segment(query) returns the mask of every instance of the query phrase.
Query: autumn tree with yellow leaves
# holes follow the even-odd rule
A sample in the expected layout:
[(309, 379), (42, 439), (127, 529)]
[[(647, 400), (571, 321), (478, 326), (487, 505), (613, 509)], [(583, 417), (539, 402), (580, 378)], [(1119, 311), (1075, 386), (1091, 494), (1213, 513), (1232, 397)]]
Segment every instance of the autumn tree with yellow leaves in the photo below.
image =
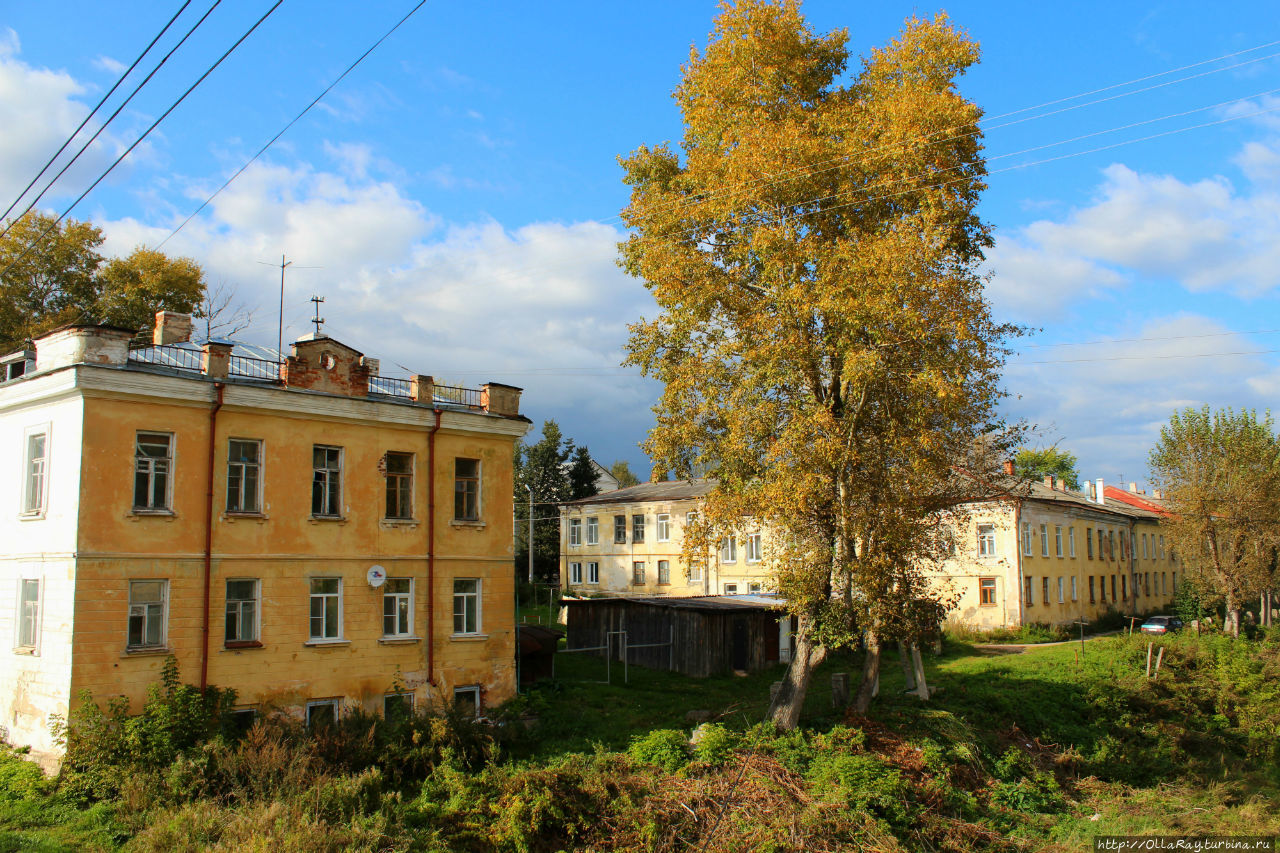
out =
[(645, 450), (679, 477), (703, 469), (719, 481), (686, 548), (691, 563), (704, 558), (708, 544), (749, 516), (775, 530), (767, 558), (798, 625), (793, 663), (771, 713), (778, 725), (794, 726), (814, 669), (830, 649), (862, 641), (868, 652), (856, 705), (865, 711), (877, 683), (881, 647), (889, 641), (916, 642), (936, 625), (950, 602), (927, 582), (926, 569), (949, 548), (946, 524), (975, 481), (953, 476), (953, 465), (968, 464), (974, 446), (999, 449), (1003, 428), (995, 416), (1006, 338), (1018, 330), (992, 321), (977, 268), (992, 238), (975, 211), (985, 172), (976, 106), (957, 93), (956, 79), (979, 58), (978, 46), (945, 17), (909, 20), (898, 38), (867, 57), (855, 75), (848, 76), (847, 31), (814, 34), (795, 1), (745, 0), (722, 8), (705, 51), (693, 50), (675, 95), (686, 126), (681, 146), (642, 147), (621, 160), (632, 195), (623, 215), (632, 235), (620, 247), (623, 267), (652, 290), (660, 314), (632, 326), (628, 358), (665, 385)]

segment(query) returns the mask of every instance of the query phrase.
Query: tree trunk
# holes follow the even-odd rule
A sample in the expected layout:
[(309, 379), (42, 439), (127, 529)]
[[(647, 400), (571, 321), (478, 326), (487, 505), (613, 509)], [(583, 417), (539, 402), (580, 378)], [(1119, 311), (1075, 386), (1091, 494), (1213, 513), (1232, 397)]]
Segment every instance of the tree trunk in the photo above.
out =
[(899, 642), (898, 647), (900, 663), (903, 671), (904, 679), (904, 690), (908, 692), (916, 690), (916, 682), (911, 663), (908, 659), (907, 647), (904, 643)]
[(868, 628), (865, 635), (865, 654), (862, 678), (854, 705), (855, 712), (859, 714), (865, 714), (878, 690), (880, 659), (880, 646), (878, 637), (874, 629)]
[(1224, 630), (1229, 630), (1234, 639), (1239, 637), (1240, 608), (1233, 595), (1229, 594), (1225, 596), (1225, 607)]
[(916, 690), (916, 695), (924, 701), (928, 701), (930, 695), (921, 654), (919, 648), (915, 643), (910, 646), (912, 660), (915, 672)]
[(798, 618), (798, 628), (795, 639), (795, 646), (791, 663), (781, 684), (781, 688), (770, 705), (769, 716), (778, 728), (786, 730), (794, 729), (797, 725), (813, 672), (826, 656), (826, 648), (814, 645), (811, 639), (811, 618), (801, 614)]

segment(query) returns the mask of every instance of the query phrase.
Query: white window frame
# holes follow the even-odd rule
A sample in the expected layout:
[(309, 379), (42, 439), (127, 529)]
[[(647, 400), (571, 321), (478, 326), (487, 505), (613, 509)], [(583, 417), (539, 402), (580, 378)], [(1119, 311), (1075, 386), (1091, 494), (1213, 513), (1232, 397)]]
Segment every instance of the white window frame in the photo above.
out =
[(689, 566), (687, 574), (689, 583), (701, 583), (703, 580), (703, 566), (699, 563), (694, 563)]
[(760, 594), (763, 590), (762, 584), (759, 582), (748, 583), (748, 594)]
[(987, 558), (993, 558), (998, 555), (996, 543), (995, 524), (983, 524), (976, 525), (978, 556), (980, 559)]
[(631, 515), (631, 535), (633, 544), (644, 544), (646, 536), (647, 516), (643, 513), (637, 513)]
[(568, 566), (569, 570), (569, 584), (582, 584), (582, 562), (569, 562)]
[(398, 700), (406, 703), (408, 707), (408, 716), (412, 716), (416, 709), (416, 695), (411, 691), (405, 691), (401, 692), (393, 692), (384, 694), (383, 699), (383, 715), (384, 719), (389, 719), (387, 712), (388, 710), (388, 700)]
[(599, 544), (599, 524), (598, 517), (588, 517), (586, 520), (586, 544), (590, 546), (594, 546)]
[[(250, 514), (254, 515), (262, 513), (263, 467), (263, 443), (261, 439), (239, 438), (229, 438), (227, 444), (227, 464), (225, 504), (225, 511), (229, 514)], [(251, 463), (232, 461), (232, 447), (236, 444), (251, 444), (256, 446), (256, 461)], [(246, 491), (244, 487), (245, 473), (251, 467), (254, 471), (254, 484), (252, 498), (252, 508), (246, 508)], [(238, 507), (232, 508), (232, 470), (239, 467)]]
[(632, 566), (631, 585), (643, 585), (646, 581), (646, 565), (645, 561), (632, 561)]
[(575, 518), (569, 519), (568, 534), (568, 547), (580, 547), (582, 543), (582, 526), (581, 519)]
[(720, 562), (723, 564), (736, 564), (737, 560), (737, 546), (736, 537), (729, 535), (723, 538), (721, 542), (720, 553)]
[(1057, 581), (1057, 600), (1059, 604), (1064, 603), (1065, 600), (1064, 595), (1064, 580), (1062, 576), (1058, 576)]
[[(21, 479), (22, 493), (20, 503), (22, 518), (40, 518), (46, 515), (48, 503), (51, 441), (49, 424), (43, 424), (25, 429), (23, 440), (23, 473)], [(33, 439), (41, 436), (44, 442), (43, 455), (39, 457), (33, 456), (31, 448)], [(33, 481), (39, 479), (37, 498), (34, 503), (31, 501)], [(34, 470), (37, 458), (39, 462), (38, 471)]]
[(736, 595), (737, 591), (738, 583), (725, 583), (724, 586), (724, 595)]
[[(258, 642), (260, 637), (261, 603), (261, 592), (260, 579), (256, 578), (234, 577), (227, 577), (224, 584), (224, 625), (223, 638), (224, 646), (238, 644)], [(253, 601), (253, 612), (251, 622), (251, 636), (247, 638), (238, 637), (234, 639), (226, 637), (227, 620), (232, 601), (240, 602)], [(231, 599), (228, 587), (233, 582), (239, 583), (249, 582), (253, 584), (253, 593), (251, 599)], [(243, 607), (237, 607), (237, 624), (244, 625)]]
[(455, 687), (453, 692), (454, 702), (454, 707), (457, 708), (460, 699), (470, 697), (474, 706), (474, 715), (478, 717), (482, 708), (481, 695), (481, 688), (477, 685), (471, 685), (472, 686)]
[(1145, 532), (1142, 535), (1142, 555), (1143, 559), (1148, 559), (1148, 538)]
[[(138, 513), (171, 513), (176, 452), (176, 435), (171, 432), (146, 430), (137, 430), (135, 434), (135, 451), (133, 469), (133, 512)], [(142, 436), (155, 437), (164, 436), (167, 440), (167, 455), (162, 457), (145, 456), (140, 453)], [(147, 490), (148, 504), (137, 504), (137, 477), (143, 467), (146, 467), (149, 484)], [(164, 497), (162, 506), (155, 506), (150, 503), (154, 498), (154, 479), (158, 473), (164, 476)], [(156, 471), (156, 462), (165, 462), (163, 471)], [(154, 446), (159, 442), (148, 442)]]
[[(20, 577), (17, 582), (17, 611), (15, 617), (15, 650), (28, 654), (38, 654), (40, 643), (44, 586), (42, 578)], [(35, 584), (35, 596), (33, 601), (25, 597), (28, 584)], [(30, 642), (24, 642), (24, 627), (30, 623), (31, 633)]]
[[(406, 639), (414, 637), (415, 619), (415, 583), (413, 577), (387, 577), (382, 589), (382, 637), (389, 639)], [(389, 634), (386, 629), (387, 609), (388, 599), (396, 603), (393, 617), (398, 624), (402, 613), (400, 607), (401, 603), (405, 603), (404, 618), (407, 625), (399, 626), (403, 629)], [(394, 582), (407, 582), (408, 587), (407, 591), (391, 591), (390, 585)]]
[(599, 584), (599, 563), (595, 561), (589, 561), (586, 565), (586, 584)]
[[(340, 446), (314, 444), (312, 450), (312, 475), (311, 516), (318, 518), (341, 518), (343, 514), (343, 485), (345, 462), (345, 449)], [(328, 459), (324, 468), (316, 467), (315, 454), (317, 450), (330, 451), (337, 451), (337, 469), (327, 467)], [(317, 477), (323, 471), (325, 475), (324, 482), (325, 498), (321, 503), (320, 512), (316, 507), (316, 497)], [(335, 505), (333, 511), (327, 511), (331, 505)], [(329, 499), (336, 494), (336, 499)]]
[(746, 539), (746, 545), (744, 558), (746, 563), (751, 564), (759, 564), (762, 560), (762, 533), (749, 533)]
[[(483, 586), (481, 578), (474, 578), (461, 577), (453, 579), (453, 636), (474, 636), (481, 634), (483, 623), (482, 611), (483, 599)], [(474, 599), (474, 624), (468, 627), (467, 601)], [(474, 590), (469, 590), (459, 588), (459, 583), (474, 583)], [(462, 617), (462, 631), (458, 630), (458, 616)], [(459, 609), (460, 603), (463, 607), (460, 613)]]
[[(169, 605), (169, 580), (157, 578), (140, 578), (128, 580), (128, 617), (126, 627), (126, 650), (131, 651), (141, 651), (163, 649), (167, 647), (167, 628)], [(145, 583), (160, 583), (160, 603), (158, 641), (153, 643), (146, 642), (147, 628), (152, 624), (149, 609), (155, 602), (134, 602), (134, 586)], [(141, 640), (137, 643), (130, 642), (129, 636), (136, 608), (142, 608), (140, 614), (144, 620)]]
[(1060, 558), (1064, 558), (1063, 535), (1063, 529), (1061, 525), (1055, 525), (1055, 545), (1056, 557)]
[(1163, 535), (1159, 535), (1159, 545), (1158, 554), (1160, 559), (1163, 559), (1165, 556), (1165, 540)]
[(1042, 550), (1042, 556), (1046, 557), (1050, 556), (1049, 548), (1048, 527), (1044, 522), (1039, 525), (1040, 529), (1040, 535)]
[(306, 704), (304, 723), (307, 728), (311, 728), (317, 712), (327, 708), (332, 716), (331, 722), (336, 723), (339, 718), (342, 699), (338, 697), (308, 700)]
[(1070, 579), (1071, 601), (1074, 602), (1078, 601), (1078, 590), (1077, 577), (1073, 575)]
[[(343, 578), (331, 576), (310, 576), (308, 580), (309, 597), (308, 624), (308, 633), (309, 643), (318, 644), (343, 641), (344, 607)], [(328, 607), (322, 607), (320, 635), (315, 633), (315, 625), (314, 604), (318, 599), (326, 603), (328, 598), (337, 598), (336, 632), (331, 636), (328, 631)], [(336, 593), (322, 591), (316, 593), (315, 582), (334, 581), (338, 584)]]
[(1023, 556), (1032, 556), (1031, 527), (1030, 522), (1022, 522), (1022, 529), (1020, 534)]
[(670, 585), (670, 562), (667, 560), (657, 560), (657, 583), (660, 585)]
[(656, 541), (661, 543), (670, 542), (670, 514), (664, 513), (656, 515)]
[(1076, 556), (1076, 546), (1074, 536), (1074, 526), (1068, 526), (1068, 553), (1069, 557), (1074, 559)]

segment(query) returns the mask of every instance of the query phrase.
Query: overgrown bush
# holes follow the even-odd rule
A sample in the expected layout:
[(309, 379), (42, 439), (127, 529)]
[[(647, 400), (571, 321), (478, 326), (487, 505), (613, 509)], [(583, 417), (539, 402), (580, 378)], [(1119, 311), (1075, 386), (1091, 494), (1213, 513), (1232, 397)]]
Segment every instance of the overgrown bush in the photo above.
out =
[(689, 762), (690, 750), (687, 737), (682, 731), (671, 729), (656, 729), (645, 734), (636, 736), (632, 739), (627, 753), (638, 762), (659, 767), (669, 772), (674, 772), (682, 768)]
[(911, 813), (908, 801), (909, 787), (898, 769), (871, 755), (852, 755), (825, 752), (817, 754), (806, 777), (820, 790), (837, 795), (845, 801), (850, 808), (867, 810), (884, 819), (891, 825), (900, 826), (907, 822)]
[(700, 726), (700, 736), (693, 748), (694, 760), (709, 767), (719, 767), (728, 762), (739, 742), (739, 736), (718, 723), (711, 723)]

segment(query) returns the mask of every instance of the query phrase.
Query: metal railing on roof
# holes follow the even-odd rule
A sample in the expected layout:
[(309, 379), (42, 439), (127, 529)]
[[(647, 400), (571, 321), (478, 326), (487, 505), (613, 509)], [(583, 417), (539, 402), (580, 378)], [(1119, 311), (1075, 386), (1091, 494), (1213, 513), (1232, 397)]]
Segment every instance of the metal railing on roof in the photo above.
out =
[(456, 386), (434, 384), (433, 389), (433, 402), (462, 406), (474, 409), (484, 409), (483, 390)]
[(280, 382), (282, 362), (248, 356), (231, 355), (228, 361), (228, 376)]
[(133, 348), (128, 351), (128, 361), (143, 364), (148, 364), (195, 372), (203, 372), (203, 352), (199, 349), (194, 349), (171, 344), (169, 345), (153, 345)]
[(388, 377), (372, 374), (369, 378), (369, 393), (407, 399), (413, 399), (412, 382), (408, 379)]

